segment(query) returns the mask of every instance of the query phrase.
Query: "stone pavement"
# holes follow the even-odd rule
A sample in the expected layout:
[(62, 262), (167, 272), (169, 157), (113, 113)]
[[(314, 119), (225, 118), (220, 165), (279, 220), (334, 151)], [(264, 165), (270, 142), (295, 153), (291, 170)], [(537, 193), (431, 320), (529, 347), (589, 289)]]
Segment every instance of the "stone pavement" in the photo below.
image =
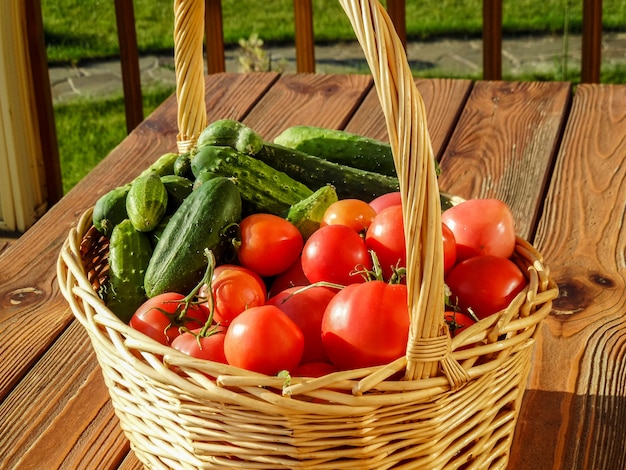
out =
[[(562, 36), (550, 36), (503, 38), (503, 74), (507, 77), (518, 77), (522, 74), (534, 72), (553, 74), (563, 68), (564, 59), (570, 75), (580, 68), (581, 37), (573, 34), (565, 45)], [(478, 39), (444, 39), (427, 42), (409, 42), (406, 54), (414, 70), (426, 72), (431, 76), (480, 76), (482, 65), (482, 41)], [(106, 61), (81, 64), (77, 66), (50, 67), (50, 78), (54, 103), (60, 103), (82, 98), (90, 99), (122, 95), (121, 69), (118, 61)], [(368, 72), (360, 46), (356, 43), (338, 43), (327, 45), (318, 45), (315, 50), (318, 73)], [(141, 79), (144, 87), (160, 85), (175, 87), (173, 56), (150, 56), (140, 58)], [(603, 37), (603, 65), (626, 65), (626, 33), (605, 33)], [(279, 47), (265, 46), (265, 50), (271, 60), (272, 69), (295, 73), (295, 49), (289, 46)], [(226, 71), (241, 72), (238, 60), (241, 50), (233, 49), (226, 52)]]

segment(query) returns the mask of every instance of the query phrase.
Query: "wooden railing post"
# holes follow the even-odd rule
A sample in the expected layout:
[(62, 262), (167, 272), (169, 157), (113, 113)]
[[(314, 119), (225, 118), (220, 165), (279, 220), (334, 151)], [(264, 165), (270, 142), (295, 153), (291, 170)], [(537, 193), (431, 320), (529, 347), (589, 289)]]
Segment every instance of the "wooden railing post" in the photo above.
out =
[(313, 21), (312, 0), (293, 0), (294, 10), (295, 36), (296, 59), (297, 72), (302, 73), (314, 73), (316, 68), (315, 63), (314, 36)]
[(222, 9), (221, 0), (206, 0), (205, 5), (205, 37), (206, 51), (207, 71), (209, 74), (225, 72), (225, 57), (223, 31)]
[(126, 114), (126, 122), (127, 132), (130, 133), (139, 123), (143, 121), (143, 105), (139, 64), (139, 60), (135, 22), (133, 0), (115, 0), (115, 6), (121, 65)]
[(394, 27), (404, 47), (406, 48), (407, 41), (406, 24), (406, 0), (387, 0), (387, 11), (394, 25)]
[(583, 0), (583, 23), (581, 61), (581, 81), (584, 83), (600, 83), (601, 62), (602, 22), (602, 0)]
[(486, 80), (502, 80), (502, 0), (483, 0), (483, 78)]

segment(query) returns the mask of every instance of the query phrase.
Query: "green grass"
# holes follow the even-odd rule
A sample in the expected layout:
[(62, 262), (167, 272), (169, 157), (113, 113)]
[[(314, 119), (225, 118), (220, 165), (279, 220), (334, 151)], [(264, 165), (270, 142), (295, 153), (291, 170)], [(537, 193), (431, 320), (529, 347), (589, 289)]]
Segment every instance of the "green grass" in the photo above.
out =
[[(54, 106), (64, 187), (66, 192), (118, 144), (126, 136), (123, 97), (98, 101), (80, 102)], [(83, 61), (118, 56), (118, 47), (114, 3), (109, 0), (41, 0), (48, 57), (50, 63), (79, 63)], [(222, 0), (225, 42), (233, 47), (241, 39), (257, 33), (267, 44), (293, 42), (293, 0)], [(426, 39), (440, 37), (470, 37), (480, 35), (482, 24), (481, 14), (482, 0), (408, 0), (406, 8), (408, 38)], [(503, 5), (503, 27), (505, 34), (546, 33), (563, 34), (566, 18), (571, 33), (581, 30), (581, 0), (504, 0)], [(173, 47), (173, 0), (128, 0), (134, 2), (139, 47), (142, 54), (171, 51)], [(314, 0), (314, 29), (317, 42), (354, 40), (354, 33), (337, 0)], [(621, 0), (603, 0), (603, 22), (605, 31), (616, 30), (626, 31), (626, 3)], [(174, 90), (144, 90), (144, 111), (146, 116)], [(626, 82), (626, 67), (603, 70), (602, 82)], [(545, 80), (562, 79), (577, 81), (577, 76), (534, 76), (506, 77), (527, 80)], [(427, 70), (418, 75), (425, 77), (430, 76)], [(241, 11), (254, 13), (241, 15)]]

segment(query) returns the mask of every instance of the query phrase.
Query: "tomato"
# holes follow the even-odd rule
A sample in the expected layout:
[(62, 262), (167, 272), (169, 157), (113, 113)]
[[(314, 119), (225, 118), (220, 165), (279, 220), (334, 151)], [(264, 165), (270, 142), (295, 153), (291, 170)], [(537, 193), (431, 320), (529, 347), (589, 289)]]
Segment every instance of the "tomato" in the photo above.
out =
[(191, 356), (197, 358), (227, 364), (227, 361), (224, 352), (224, 348), (225, 330), (220, 329), (205, 336), (200, 335), (203, 328), (198, 328), (191, 331), (187, 331), (175, 338), (172, 342), (171, 347)]
[(507, 307), (513, 299), (526, 286), (526, 281), (521, 271), (513, 262), (508, 259), (489, 255), (472, 257), (457, 264), (446, 276), (445, 281), (451, 292), (450, 300), (453, 305), (457, 304), (464, 313), (471, 309), (480, 320)]
[(321, 222), (321, 226), (330, 225), (345, 225), (357, 232), (361, 232), (366, 231), (376, 214), (376, 210), (364, 201), (357, 199), (342, 199), (331, 204), (327, 209), (324, 214)]
[(445, 311), (445, 320), (448, 325), (450, 329), (451, 336), (454, 337), (459, 332), (472, 325), (477, 322), (468, 315), (460, 312), (450, 311)]
[(402, 284), (389, 284), (382, 281), (370, 281), (365, 283), (350, 285), (339, 291), (329, 303), (322, 321), (322, 341), (330, 361), (340, 369), (351, 369), (386, 364), (405, 354), (410, 321), (407, 304), (407, 293), (406, 286)]
[(369, 202), (370, 206), (374, 208), (377, 213), (381, 212), (384, 208), (394, 205), (401, 205), (401, 194), (398, 190), (397, 192), (393, 192), (381, 195)]
[(394, 269), (406, 267), (406, 249), (403, 218), (401, 205), (394, 205), (384, 209), (376, 215), (366, 234), (365, 240), (367, 247), (375, 252), (381, 266), (384, 279), (386, 280), (390, 278)]
[(513, 214), (505, 203), (496, 199), (470, 199), (442, 212), (442, 222), (446, 224), (453, 233), (455, 238), (457, 250), (457, 262), (478, 255), (490, 255), (508, 258), (513, 254), (516, 239)]
[(444, 250), (444, 273), (448, 273), (451, 268), (455, 265), (457, 256), (456, 251), (456, 241), (452, 232), (447, 225), (442, 223), (442, 231)]
[(264, 305), (245, 310), (232, 321), (226, 333), (224, 344), (224, 352), (229, 364), (233, 366), (268, 375), (274, 375), (283, 370), (292, 371), (297, 367), (301, 360), (304, 348), (304, 337), (302, 332), (296, 324), (275, 305)]
[(323, 281), (343, 285), (364, 282), (364, 277), (355, 271), (372, 270), (372, 261), (364, 240), (353, 230), (346, 226), (340, 225), (327, 225), (314, 232), (305, 243), (302, 255), (302, 269), (307, 279), (312, 283)]
[(304, 336), (304, 350), (301, 362), (327, 362), (328, 359), (323, 347), (321, 335), (321, 324), (326, 307), (337, 291), (330, 288), (318, 286), (312, 286), (303, 290), (302, 287), (294, 287), (286, 289), (268, 300), (267, 304), (276, 306), (295, 322), (302, 331)]
[[(214, 321), (226, 326), (238, 315), (247, 308), (263, 305), (266, 299), (266, 288), (264, 283), (258, 275), (247, 268), (228, 265), (223, 265), (215, 268), (211, 283), (214, 306)], [(200, 297), (207, 297), (207, 287), (205, 284), (200, 291)], [(205, 305), (210, 306), (210, 301)]]
[(287, 220), (276, 215), (256, 213), (246, 217), (239, 223), (241, 240), (238, 250), (239, 261), (241, 265), (254, 271), (263, 277), (276, 275), (286, 270), (296, 261), (303, 247), (303, 237), (297, 228)]
[(297, 367), (294, 371), (292, 375), (296, 377), (304, 377), (315, 378), (324, 376), (334, 372), (338, 371), (337, 367), (329, 363), (323, 362), (313, 362), (309, 363), (303, 363)]
[(178, 293), (163, 293), (149, 299), (136, 310), (129, 322), (130, 326), (164, 345), (169, 345), (180, 333), (181, 326), (191, 330), (202, 326), (206, 323), (210, 313), (207, 307), (203, 305), (191, 304), (183, 316), (184, 303), (181, 302), (184, 296)]
[(305, 286), (310, 284), (310, 282), (306, 277), (302, 269), (301, 258), (299, 256), (295, 263), (285, 271), (276, 276), (272, 282), (268, 296), (271, 297), (290, 287), (299, 286)]

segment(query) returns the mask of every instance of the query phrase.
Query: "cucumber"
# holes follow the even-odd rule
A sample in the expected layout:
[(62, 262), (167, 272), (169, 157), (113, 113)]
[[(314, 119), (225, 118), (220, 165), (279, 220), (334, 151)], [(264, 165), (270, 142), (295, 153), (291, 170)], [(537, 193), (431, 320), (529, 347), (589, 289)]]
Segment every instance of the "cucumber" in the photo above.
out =
[(112, 232), (110, 240), (108, 261), (109, 265), (109, 273), (106, 303), (110, 310), (123, 322), (127, 323), (135, 311), (146, 299), (144, 288), (144, 278), (152, 253), (152, 246), (148, 235), (135, 229), (129, 218), (116, 225)]
[(189, 152), (182, 154), (175, 160), (174, 166), (174, 175), (185, 177), (189, 179), (193, 179), (193, 175), (191, 171), (191, 156)]
[(274, 139), (274, 143), (337, 163), (360, 169), (374, 172), (389, 176), (397, 176), (391, 147), (388, 143), (344, 131), (311, 126), (300, 125), (287, 128)]
[(126, 201), (131, 185), (127, 184), (113, 189), (99, 198), (94, 207), (93, 214), (93, 224), (100, 233), (110, 238), (114, 227), (128, 217), (126, 209)]
[(314, 190), (318, 189), (328, 184), (333, 185), (336, 189), (339, 199), (352, 198), (361, 199), (368, 202), (378, 196), (399, 190), (399, 183), (397, 178), (338, 164), (333, 162), (273, 143), (265, 143), (263, 147), (254, 157), (266, 163), (275, 169), (284, 173)]
[(157, 175), (162, 176), (174, 174), (174, 167), (175, 163), (179, 156), (177, 153), (166, 153), (162, 155), (139, 175), (140, 177), (144, 176), (153, 172), (159, 174)]
[(156, 245), (145, 275), (144, 284), (147, 297), (151, 297), (167, 291), (171, 291), (188, 294), (201, 279), (206, 269), (208, 262), (204, 254), (205, 249), (212, 250), (219, 265), (227, 249), (229, 240), (224, 233), (228, 226), (239, 222), (241, 218), (241, 198), (236, 185), (225, 177), (217, 177), (203, 183), (189, 195), (168, 222)]
[(136, 229), (143, 232), (148, 232), (156, 227), (165, 213), (167, 208), (168, 196), (167, 191), (159, 175), (155, 172), (151, 172), (139, 177), (132, 182), (126, 201), (126, 208), (129, 219)]
[(292, 206), (289, 211), (286, 219), (296, 226), (305, 240), (309, 238), (312, 233), (318, 229), (325, 213), (327, 209), (330, 205), (338, 200), (337, 194), (335, 188), (331, 185), (326, 185), (316, 191), (309, 197)]
[(288, 212), (291, 206), (310, 196), (314, 192), (303, 184), (281, 172), (274, 169), (269, 165), (253, 157), (226, 146), (214, 146), (206, 145), (199, 148), (192, 160), (192, 170), (197, 179), (202, 172), (208, 171), (224, 177), (232, 177), (238, 188), (246, 206), (246, 212), (265, 212), (284, 217)]
[(185, 198), (191, 194), (193, 186), (193, 182), (185, 177), (174, 175), (166, 175), (161, 177), (161, 181), (166, 189), (167, 195), (167, 206), (166, 213), (173, 213), (181, 205)]
[(260, 150), (263, 145), (263, 139), (258, 133), (249, 127), (238, 121), (230, 119), (222, 119), (209, 124), (200, 134), (197, 143), (197, 148), (208, 145), (228, 146), (248, 155), (253, 155)]

